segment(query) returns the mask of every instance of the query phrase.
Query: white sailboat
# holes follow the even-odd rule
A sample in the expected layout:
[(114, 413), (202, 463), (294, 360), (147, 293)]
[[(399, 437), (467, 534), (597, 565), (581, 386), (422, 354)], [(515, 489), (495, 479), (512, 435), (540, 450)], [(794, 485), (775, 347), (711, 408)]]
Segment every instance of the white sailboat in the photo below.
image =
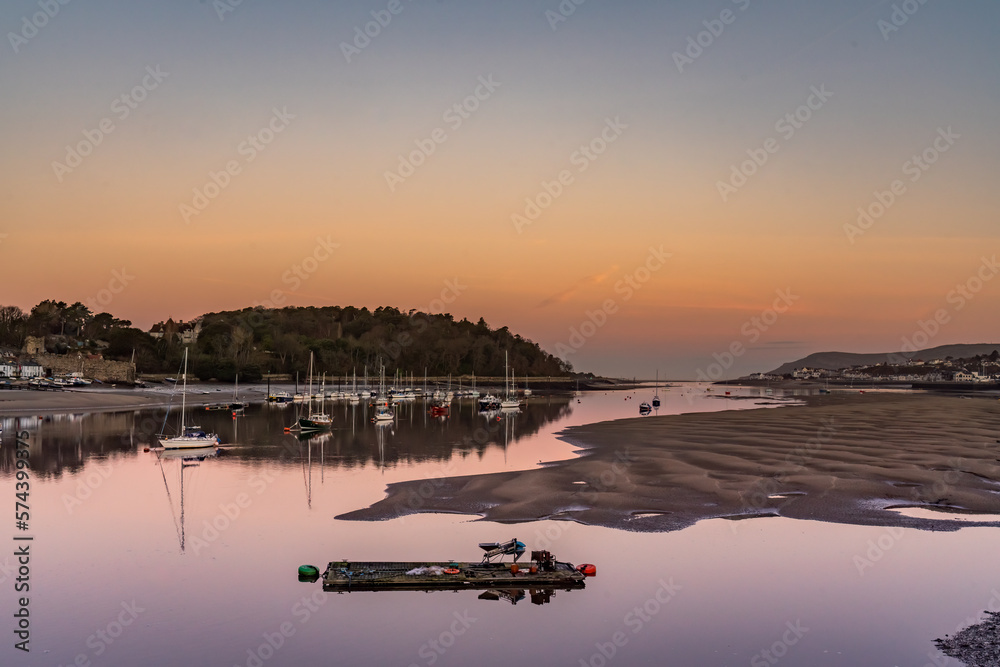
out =
[(357, 382), (356, 367), (353, 372), (353, 386), (351, 391), (348, 395), (348, 399), (351, 404), (356, 404), (360, 402), (360, 396), (358, 391)]
[(516, 391), (512, 389), (512, 383), (508, 371), (508, 356), (505, 350), (505, 396), (503, 400), (501, 400), (500, 407), (503, 410), (512, 410), (520, 408), (520, 403), (516, 395)]
[(182, 377), (182, 402), (179, 435), (172, 438), (159, 437), (159, 443), (165, 449), (193, 449), (216, 446), (220, 442), (217, 434), (204, 432), (199, 425), (185, 426), (186, 398), (186, 381), (188, 358), (188, 348), (185, 347), (184, 361)]
[(384, 379), (384, 366), (381, 366), (380, 382), (378, 395), (375, 400), (375, 405), (376, 411), (371, 420), (376, 423), (383, 422), (389, 422), (393, 421), (395, 416), (393, 411), (389, 407), (390, 402), (388, 397), (385, 392)]
[[(313, 401), (312, 386), (314, 355), (311, 351), (310, 358), (308, 385), (308, 416), (304, 418), (299, 417), (298, 424), (299, 428), (304, 432), (315, 432), (329, 429), (332, 425), (332, 417), (323, 411), (323, 400), (320, 401), (320, 412), (313, 412)], [(322, 396), (324, 392), (321, 387), (320, 395)]]

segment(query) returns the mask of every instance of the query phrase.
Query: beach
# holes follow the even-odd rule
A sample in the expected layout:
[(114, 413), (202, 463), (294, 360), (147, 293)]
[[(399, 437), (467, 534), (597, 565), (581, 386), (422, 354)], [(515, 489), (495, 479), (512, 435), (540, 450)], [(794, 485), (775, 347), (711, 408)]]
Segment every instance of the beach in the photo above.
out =
[(545, 464), (531, 470), (403, 482), (388, 485), (386, 498), (369, 507), (339, 515), (340, 520), (383, 520), (420, 512), (463, 513), (502, 523), (557, 519), (637, 531), (676, 531), (708, 518), (745, 519), (773, 516), (851, 524), (953, 530), (972, 525), (999, 526), (1000, 458), (998, 451), (1000, 404), (995, 399), (895, 393), (845, 393), (809, 397), (802, 406), (624, 419), (565, 429), (559, 436), (579, 448), (579, 457)]

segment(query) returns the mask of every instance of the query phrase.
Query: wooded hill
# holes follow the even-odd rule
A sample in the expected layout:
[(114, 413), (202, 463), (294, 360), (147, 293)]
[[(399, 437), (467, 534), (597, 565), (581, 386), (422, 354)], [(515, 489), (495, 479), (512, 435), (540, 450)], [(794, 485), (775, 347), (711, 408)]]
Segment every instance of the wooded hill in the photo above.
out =
[(307, 371), (310, 352), (315, 354), (316, 372), (342, 376), (356, 369), (360, 375), (366, 365), (370, 376), (376, 374), (378, 363), (384, 364), (388, 377), (397, 371), (421, 377), (425, 372), (432, 376), (459, 375), (500, 376), (504, 375), (504, 351), (508, 352), (511, 371), (518, 376), (566, 376), (572, 371), (571, 365), (542, 350), (537, 344), (509, 331), (507, 327), (492, 330), (481, 317), (476, 324), (464, 319), (457, 321), (449, 314), (427, 314), (416, 311), (404, 312), (392, 307), (381, 307), (372, 312), (365, 308), (343, 307), (293, 307), (272, 310), (254, 309), (205, 314), (201, 319), (202, 326), (192, 352), (197, 376), (226, 380), (237, 372), (248, 379), (263, 372), (291, 373)]
[(191, 339), (193, 323), (198, 336), (189, 346), (189, 371), (198, 378), (232, 381), (237, 374), (246, 381), (254, 381), (266, 373), (307, 373), (310, 352), (315, 353), (316, 372), (339, 377), (368, 367), (369, 375), (376, 375), (379, 363), (384, 364), (388, 378), (398, 371), (418, 377), (455, 375), (504, 376), (504, 352), (508, 352), (512, 372), (517, 376), (567, 376), (573, 371), (570, 364), (542, 350), (537, 344), (509, 331), (507, 327), (492, 330), (481, 317), (475, 324), (466, 319), (456, 321), (451, 314), (427, 314), (415, 311), (403, 312), (395, 308), (316, 307), (256, 308), (207, 314), (190, 323), (160, 322), (152, 328), (158, 338), (106, 313), (93, 314), (85, 305), (44, 300), (27, 315), (14, 306), (0, 307), (0, 344), (20, 349), (28, 335), (44, 337), (47, 351), (57, 353), (101, 353), (105, 358), (129, 361), (133, 354), (139, 373), (175, 373), (180, 365), (185, 345), (180, 334), (187, 330)]

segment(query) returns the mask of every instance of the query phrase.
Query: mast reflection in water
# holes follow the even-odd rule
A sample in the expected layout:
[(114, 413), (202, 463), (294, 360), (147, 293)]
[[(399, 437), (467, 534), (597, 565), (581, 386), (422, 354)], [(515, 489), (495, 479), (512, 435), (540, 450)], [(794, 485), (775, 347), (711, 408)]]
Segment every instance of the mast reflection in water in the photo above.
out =
[[(342, 401), (328, 407), (334, 419), (333, 430), (307, 437), (285, 431), (298, 418), (299, 404), (260, 404), (248, 406), (243, 416), (235, 417), (228, 412), (191, 408), (188, 420), (220, 435), (222, 447), (219, 455), (252, 460), (272, 460), (298, 464), (312, 452), (321, 465), (348, 469), (373, 465), (387, 469), (424, 462), (447, 462), (454, 457), (482, 457), (491, 449), (506, 451), (514, 442), (538, 433), (545, 424), (568, 416), (574, 407), (569, 396), (535, 397), (519, 410), (480, 412), (474, 400), (456, 398), (446, 416), (431, 416), (429, 401), (405, 401), (394, 404), (395, 420), (381, 426), (370, 422), (371, 408), (367, 405)], [(108, 459), (123, 456), (133, 456), (157, 445), (156, 438), (167, 414), (164, 409), (154, 410), (61, 415), (4, 419), (4, 431), (9, 434), (25, 431), (31, 433), (33, 474), (40, 478), (79, 473), (89, 458)], [(14, 467), (12, 452), (6, 448), (0, 456), (0, 471), (10, 473)]]

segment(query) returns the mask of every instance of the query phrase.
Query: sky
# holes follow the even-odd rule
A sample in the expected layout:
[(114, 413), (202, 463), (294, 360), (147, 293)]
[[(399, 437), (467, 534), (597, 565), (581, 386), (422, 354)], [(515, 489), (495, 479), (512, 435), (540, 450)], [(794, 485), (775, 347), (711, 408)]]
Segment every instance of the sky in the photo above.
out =
[(887, 352), (945, 344), (995, 342), (1000, 299), (996, 179), (1000, 155), (999, 6), (994, 0), (814, 1), (715, 0), (711, 2), (410, 0), (351, 2), (220, 0), (199, 2), (10, 0), (0, 5), (0, 304), (29, 309), (43, 299), (83, 302), (140, 326), (248, 306), (390, 306), (451, 314), (510, 328), (583, 370), (611, 376), (711, 380), (765, 370), (818, 351)]

